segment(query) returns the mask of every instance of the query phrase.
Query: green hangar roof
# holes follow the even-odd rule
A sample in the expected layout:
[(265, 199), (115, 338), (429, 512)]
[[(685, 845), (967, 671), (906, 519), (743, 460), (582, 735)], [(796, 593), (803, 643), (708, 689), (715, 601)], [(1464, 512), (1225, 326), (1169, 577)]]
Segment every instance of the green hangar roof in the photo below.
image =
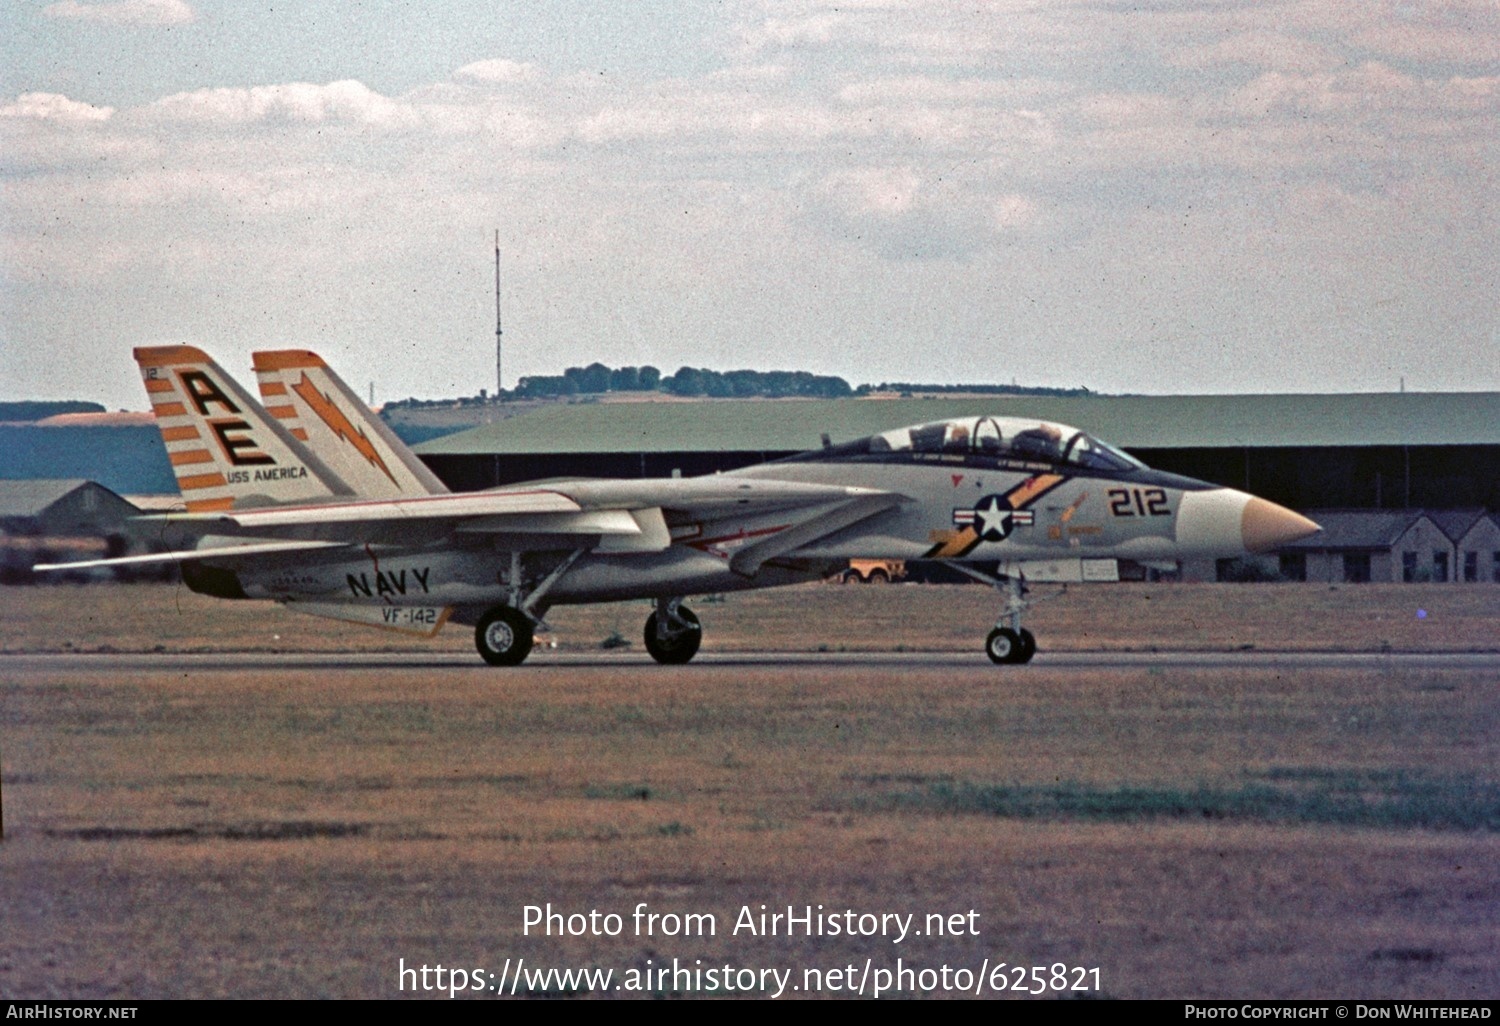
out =
[(1146, 449), (1189, 448), (1500, 445), (1500, 392), (1289, 395), (1030, 397), (993, 396), (966, 398), (894, 399), (661, 401), (560, 403), (425, 443), (415, 448), (422, 455), (736, 451), (785, 452), (817, 448), (824, 432), (839, 442), (911, 424), (977, 414), (1031, 417), (1072, 425), (1120, 447)]

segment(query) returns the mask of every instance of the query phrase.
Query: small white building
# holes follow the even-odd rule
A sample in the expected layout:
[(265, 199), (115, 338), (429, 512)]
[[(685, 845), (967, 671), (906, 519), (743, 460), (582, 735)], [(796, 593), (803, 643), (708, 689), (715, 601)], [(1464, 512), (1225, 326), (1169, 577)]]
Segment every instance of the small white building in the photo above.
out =
[(1455, 541), (1455, 580), (1462, 583), (1500, 583), (1500, 514), (1486, 513), (1477, 517)]
[[(96, 482), (79, 479), (0, 480), (0, 584), (30, 583), (34, 578), (31, 567), (36, 564), (119, 556), (150, 550), (151, 545), (131, 520), (141, 512), (135, 505)], [(107, 575), (106, 571), (61, 573), (51, 580), (87, 579)], [(162, 571), (152, 571), (153, 576), (162, 576)], [(116, 572), (115, 576), (133, 576)]]
[(1480, 582), (1500, 580), (1500, 524), (1493, 515), (1478, 511), (1378, 510), (1310, 510), (1305, 513), (1324, 528), (1321, 533), (1286, 546), (1277, 555), (1280, 577), (1289, 580), (1359, 583)]

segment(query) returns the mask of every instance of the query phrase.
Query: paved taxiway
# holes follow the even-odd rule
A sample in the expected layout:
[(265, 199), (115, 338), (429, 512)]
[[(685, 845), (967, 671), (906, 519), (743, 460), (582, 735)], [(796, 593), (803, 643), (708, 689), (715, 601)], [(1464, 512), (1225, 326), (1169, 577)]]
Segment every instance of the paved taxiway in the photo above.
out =
[[(240, 671), (281, 671), (297, 668), (358, 671), (374, 669), (488, 669), (475, 657), (453, 653), (334, 653), (280, 652), (276, 653), (95, 653), (20, 654), (0, 656), (0, 671), (29, 674), (69, 671), (123, 672)], [(1041, 653), (1028, 666), (993, 666), (996, 678), (1048, 669), (1125, 669), (1159, 667), (1210, 669), (1262, 669), (1267, 668), (1500, 670), (1500, 652), (1390, 653), (1301, 652), (1177, 652), (1075, 652)], [(690, 668), (722, 671), (749, 666), (817, 667), (940, 668), (946, 667), (970, 669), (990, 665), (983, 653), (832, 653), (728, 652), (699, 654)], [(539, 669), (576, 668), (640, 669), (663, 673), (678, 672), (684, 668), (656, 666), (645, 653), (538, 652), (520, 667), (491, 670), (499, 678)]]

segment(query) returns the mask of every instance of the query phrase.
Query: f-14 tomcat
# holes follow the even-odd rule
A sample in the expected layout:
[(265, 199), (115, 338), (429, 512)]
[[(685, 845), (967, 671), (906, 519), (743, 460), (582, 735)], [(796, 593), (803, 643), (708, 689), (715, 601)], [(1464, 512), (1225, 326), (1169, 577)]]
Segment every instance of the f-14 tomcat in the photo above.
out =
[(1299, 514), (1239, 491), (1157, 471), (1082, 431), (1053, 422), (979, 415), (901, 428), (733, 472), (697, 478), (548, 480), (469, 493), (451, 493), (313, 352), (291, 350), (254, 354), (263, 407), (196, 347), (170, 346), (134, 350), (184, 501), (185, 511), (164, 515), (165, 529), (182, 534), (178, 550), (68, 566), (174, 560), (191, 589), (223, 598), (273, 600), (301, 612), (432, 636), (448, 621), (474, 626), (477, 651), (491, 665), (517, 665), (525, 659), (551, 605), (654, 598), (644, 631), (645, 647), (659, 663), (687, 663), (699, 649), (702, 627), (683, 597), (817, 580), (854, 557), (943, 561), (1000, 589), (1003, 606), (984, 648), (995, 663), (1027, 663), (1037, 643), (1022, 623), (1025, 579), (1114, 579), (1119, 558), (1149, 564), (1268, 551), (1320, 529)]

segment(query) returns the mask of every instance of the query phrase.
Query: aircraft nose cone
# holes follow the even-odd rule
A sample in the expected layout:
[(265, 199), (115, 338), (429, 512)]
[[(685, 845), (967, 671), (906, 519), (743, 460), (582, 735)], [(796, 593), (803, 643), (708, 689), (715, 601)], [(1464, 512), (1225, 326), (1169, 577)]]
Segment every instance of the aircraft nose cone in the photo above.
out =
[(1319, 525), (1296, 513), (1263, 499), (1228, 487), (1183, 492), (1177, 518), (1176, 539), (1179, 555), (1226, 557), (1265, 552), (1320, 531)]
[(1258, 497), (1251, 497), (1245, 505), (1241, 515), (1241, 534), (1245, 551), (1252, 553), (1261, 553), (1271, 551), (1291, 542), (1307, 537), (1322, 530), (1318, 524), (1297, 513)]

